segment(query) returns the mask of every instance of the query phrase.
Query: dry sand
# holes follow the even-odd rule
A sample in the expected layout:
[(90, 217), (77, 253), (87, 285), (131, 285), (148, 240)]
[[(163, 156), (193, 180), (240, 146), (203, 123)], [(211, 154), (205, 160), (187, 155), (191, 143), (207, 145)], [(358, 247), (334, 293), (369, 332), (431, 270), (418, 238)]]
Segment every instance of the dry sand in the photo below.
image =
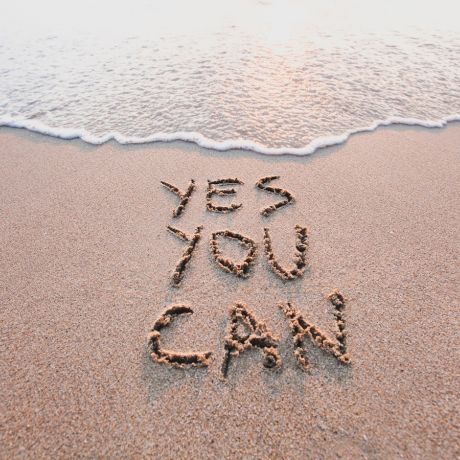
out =
[[(454, 123), (445, 129), (383, 128), (371, 134), (356, 135), (343, 146), (326, 149), (308, 158), (268, 157), (242, 151), (218, 153), (182, 143), (122, 146), (111, 143), (97, 147), (6, 128), (0, 129), (0, 271), (1, 330), (0, 407), (0, 457), (88, 457), (237, 458), (453, 458), (459, 455), (459, 244), (460, 124)], [(337, 287), (346, 297), (347, 349), (353, 363), (346, 365), (306, 342), (310, 371), (303, 371), (296, 360), (288, 321), (276, 304), (289, 300), (303, 316), (333, 339), (335, 324), (332, 307), (325, 296)], [(230, 309), (237, 302), (245, 303), (279, 341), (280, 369), (263, 368), (263, 351), (254, 348), (231, 360), (226, 381), (220, 377)], [(166, 307), (178, 303), (189, 305), (195, 313), (181, 317), (161, 331), (161, 343), (169, 350), (212, 352), (209, 368), (178, 369), (151, 361), (147, 348), (147, 334)], [(247, 280), (223, 272), (214, 261), (209, 245), (210, 233), (227, 229), (247, 235), (259, 245), (255, 263)], [(284, 267), (294, 256), (295, 224), (309, 227), (308, 267), (302, 279), (283, 282), (270, 269), (263, 251), (264, 226), (270, 229), (274, 252)], [(206, 211), (206, 180), (230, 177), (244, 181), (235, 196), (214, 201), (244, 203), (241, 209), (226, 215)], [(166, 231), (169, 224), (191, 235), (200, 224), (204, 229), (178, 289), (171, 287), (171, 275), (187, 243)], [(266, 175), (281, 175), (276, 185), (291, 191), (297, 201), (264, 218), (259, 210), (279, 200), (254, 186), (257, 180)], [(159, 183), (162, 179), (184, 190), (192, 177), (198, 186), (180, 218), (171, 218), (179, 199)], [(221, 249), (232, 258), (242, 252), (227, 242)]]

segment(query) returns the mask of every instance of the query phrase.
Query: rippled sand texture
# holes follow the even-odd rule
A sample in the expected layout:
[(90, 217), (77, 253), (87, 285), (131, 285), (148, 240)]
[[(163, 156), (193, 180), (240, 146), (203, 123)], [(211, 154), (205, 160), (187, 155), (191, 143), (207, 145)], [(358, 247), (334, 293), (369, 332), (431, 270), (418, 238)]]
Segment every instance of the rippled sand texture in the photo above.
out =
[[(180, 1), (154, 8), (139, 0), (130, 2), (131, 19), (111, 5), (106, 8), (112, 15), (92, 28), (99, 12), (103, 18), (104, 10), (90, 9), (82, 24), (65, 10), (61, 11), (51, 0), (53, 15), (42, 18), (47, 27), (29, 23), (26, 34), (7, 14), (0, 22), (3, 27), (0, 55), (0, 119), (5, 116), (32, 119), (52, 127), (85, 129), (97, 138), (116, 131), (124, 136), (145, 138), (160, 133), (197, 132), (214, 141), (242, 139), (268, 147), (304, 147), (318, 137), (337, 135), (392, 117), (438, 120), (450, 115), (460, 114), (460, 33), (453, 17), (457, 17), (455, 2), (436, 2), (428, 9), (416, 1), (395, 8), (392, 2), (370, 6), (362, 1), (323, 7), (316, 2), (296, 3), (284, 2), (232, 3), (223, 9), (203, 1), (187, 7)], [(42, 5), (37, 16), (48, 10)]]

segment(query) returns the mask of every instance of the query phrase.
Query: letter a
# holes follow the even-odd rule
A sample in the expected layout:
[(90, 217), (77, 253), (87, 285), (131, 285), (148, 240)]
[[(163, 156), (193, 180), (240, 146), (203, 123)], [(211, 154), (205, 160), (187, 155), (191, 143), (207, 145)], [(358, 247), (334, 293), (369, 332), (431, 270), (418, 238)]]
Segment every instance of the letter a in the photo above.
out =
[(225, 379), (227, 375), (231, 358), (236, 357), (241, 353), (254, 347), (261, 349), (264, 355), (263, 365), (267, 368), (273, 368), (281, 365), (281, 358), (277, 349), (278, 345), (278, 339), (271, 334), (264, 323), (257, 321), (253, 313), (245, 304), (238, 303), (230, 309), (230, 321), (228, 325), (228, 333), (225, 339), (225, 348), (226, 352), (222, 366), (222, 374)]

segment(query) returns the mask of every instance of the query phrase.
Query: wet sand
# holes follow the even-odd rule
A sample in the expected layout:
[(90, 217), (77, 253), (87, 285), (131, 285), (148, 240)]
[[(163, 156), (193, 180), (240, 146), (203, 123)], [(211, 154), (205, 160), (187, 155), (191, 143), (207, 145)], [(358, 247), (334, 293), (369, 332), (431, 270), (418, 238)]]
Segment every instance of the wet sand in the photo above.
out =
[[(0, 330), (0, 458), (36, 457), (293, 458), (453, 458), (459, 455), (459, 246), (460, 122), (443, 129), (392, 127), (354, 136), (343, 146), (325, 149), (309, 157), (270, 157), (242, 151), (214, 153), (186, 143), (122, 146), (112, 143), (96, 147), (77, 141), (64, 141), (16, 129), (0, 128)], [(306, 338), (304, 351), (310, 365), (306, 371), (296, 359), (289, 321), (277, 304), (288, 302), (336, 345), (337, 321), (328, 294), (336, 289), (345, 297), (346, 350), (352, 362), (344, 363)], [(222, 370), (232, 305), (245, 304), (272, 339), (280, 359), (279, 366), (265, 367), (266, 349), (254, 347), (232, 357), (224, 379)], [(244, 235), (256, 243), (256, 254), (245, 279), (223, 271), (215, 261), (210, 244), (211, 233), (227, 230)], [(161, 348), (175, 353), (198, 352), (210, 357), (208, 367), (179, 367), (151, 360), (147, 335), (165, 309), (177, 304), (189, 306), (194, 313), (180, 315), (161, 330)], [(297, 224), (308, 229), (307, 265), (301, 278), (285, 281), (275, 274), (264, 252), (264, 227), (269, 229), (273, 252), (282, 267), (293, 268)], [(226, 214), (210, 212), (206, 207), (207, 179), (236, 178), (245, 183), (234, 185), (236, 195), (211, 197), (217, 205), (242, 204), (241, 208)], [(168, 224), (192, 236), (199, 225), (204, 226), (178, 287), (172, 286), (173, 272), (188, 243), (167, 230)], [(283, 198), (254, 186), (261, 177), (279, 175), (270, 185), (288, 190), (296, 200), (265, 217), (259, 211)], [(172, 217), (180, 198), (159, 183), (163, 180), (185, 191), (193, 177), (196, 186), (180, 217)], [(220, 236), (220, 249), (230, 259), (239, 263), (248, 251)]]

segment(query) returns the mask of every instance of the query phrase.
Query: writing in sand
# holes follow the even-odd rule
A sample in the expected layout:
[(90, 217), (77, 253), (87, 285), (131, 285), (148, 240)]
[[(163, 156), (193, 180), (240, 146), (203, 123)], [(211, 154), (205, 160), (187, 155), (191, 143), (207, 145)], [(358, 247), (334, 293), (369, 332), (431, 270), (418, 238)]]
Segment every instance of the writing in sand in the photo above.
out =
[[(350, 363), (350, 358), (347, 352), (346, 318), (345, 313), (346, 299), (337, 289), (326, 296), (332, 306), (336, 329), (333, 337), (327, 334), (301, 314), (290, 301), (278, 305), (286, 318), (291, 332), (294, 345), (294, 355), (299, 366), (306, 370), (310, 368), (306, 347), (307, 341), (333, 357), (340, 363), (346, 365)], [(244, 351), (255, 348), (261, 351), (263, 367), (269, 369), (280, 368), (282, 360), (278, 350), (279, 340), (245, 303), (237, 302), (230, 309), (224, 345), (225, 353), (221, 368), (221, 374), (223, 378), (227, 377), (232, 359), (236, 358)], [(238, 278), (246, 278), (250, 277), (258, 246), (254, 240), (246, 236), (227, 229), (211, 233), (209, 246), (216, 268)], [(148, 336), (148, 344), (152, 361), (184, 369), (191, 366), (206, 367), (210, 365), (213, 353), (209, 351), (203, 352), (178, 352), (164, 349), (161, 343), (161, 331), (170, 325), (179, 315), (190, 315), (194, 312), (189, 306), (181, 304), (167, 306), (155, 323)], [(286, 283), (302, 277), (307, 266), (308, 234), (307, 228), (301, 225), (295, 225), (296, 238), (293, 265), (285, 268), (279, 263), (273, 250), (269, 227), (263, 229), (263, 246), (267, 262), (274, 274)], [(212, 213), (233, 213), (241, 209), (243, 203), (234, 203), (223, 205), (216, 203), (219, 197), (230, 197), (236, 194), (235, 186), (243, 185), (242, 181), (236, 178), (225, 178), (208, 181), (206, 193), (206, 210)], [(173, 287), (179, 288), (196, 249), (202, 237), (203, 227), (199, 225), (193, 234), (187, 234), (178, 228), (168, 225), (167, 230), (186, 243), (182, 256), (174, 268), (171, 281)], [(258, 180), (255, 185), (258, 189), (276, 196), (278, 201), (260, 210), (261, 215), (266, 218), (284, 206), (292, 205), (295, 201), (293, 194), (285, 189), (269, 185), (274, 181), (280, 176), (267, 176)], [(161, 181), (162, 185), (178, 197), (179, 205), (173, 211), (172, 215), (175, 220), (185, 212), (189, 201), (196, 189), (196, 182), (192, 179), (184, 191), (169, 183)], [(243, 262), (236, 262), (224, 256), (219, 243), (224, 239), (242, 246), (247, 253)]]

